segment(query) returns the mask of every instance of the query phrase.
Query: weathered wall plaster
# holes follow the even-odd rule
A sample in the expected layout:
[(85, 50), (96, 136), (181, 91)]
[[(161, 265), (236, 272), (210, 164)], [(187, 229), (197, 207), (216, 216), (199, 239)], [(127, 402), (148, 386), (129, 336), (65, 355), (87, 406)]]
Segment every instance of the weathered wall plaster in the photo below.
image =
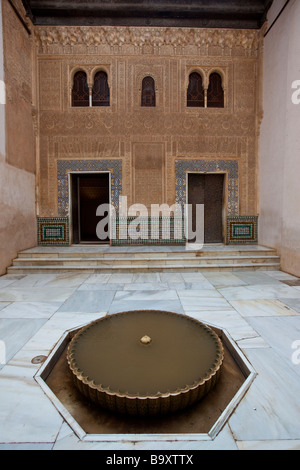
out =
[[(293, 104), (292, 96), (295, 91), (292, 87), (293, 82), (300, 79), (300, 4), (298, 0), (292, 0), (265, 38), (264, 53), (264, 88), (263, 99), (264, 117), (261, 129), (260, 160), (260, 196), (259, 243), (275, 248), (280, 252), (282, 269), (292, 274), (300, 276), (300, 187), (299, 183), (300, 167), (300, 139), (299, 130), (300, 104)], [(279, 12), (285, 1), (276, 0), (270, 12), (271, 18), (275, 18), (275, 13)]]

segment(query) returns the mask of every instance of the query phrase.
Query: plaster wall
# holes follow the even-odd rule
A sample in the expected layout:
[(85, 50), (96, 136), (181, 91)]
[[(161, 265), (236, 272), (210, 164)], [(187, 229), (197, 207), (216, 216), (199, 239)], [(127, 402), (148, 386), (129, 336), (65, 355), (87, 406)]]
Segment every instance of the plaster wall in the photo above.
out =
[[(32, 105), (31, 90), (31, 39), (7, 1), (2, 1), (0, 7), (1, 30), (0, 37), (0, 78), (3, 82), (2, 86), (5, 90), (4, 98), (0, 104), (0, 205), (1, 209), (0, 228), (0, 274), (4, 274), (6, 270), (19, 251), (36, 245), (35, 192), (35, 155), (31, 109)], [(18, 9), (22, 14), (21, 2), (17, 2)]]
[[(264, 245), (276, 248), (281, 256), (282, 270), (300, 276), (300, 188), (299, 184), (300, 166), (300, 145), (299, 128), (300, 104), (293, 104), (292, 96), (295, 91), (292, 87), (293, 82), (300, 79), (300, 3), (296, 0), (292, 0), (266, 36), (264, 47), (264, 85), (263, 100), (264, 116), (261, 129), (260, 152), (260, 195), (259, 242)], [(283, 2), (277, 0), (273, 6), (273, 17), (275, 11), (280, 11), (280, 7)], [(269, 15), (272, 19), (272, 10)]]

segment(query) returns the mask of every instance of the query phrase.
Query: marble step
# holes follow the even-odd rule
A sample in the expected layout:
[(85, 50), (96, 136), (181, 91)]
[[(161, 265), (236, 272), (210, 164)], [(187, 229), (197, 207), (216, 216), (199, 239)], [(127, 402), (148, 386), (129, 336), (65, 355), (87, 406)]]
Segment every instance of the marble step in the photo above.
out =
[(106, 245), (74, 245), (66, 247), (43, 247), (39, 246), (18, 253), (18, 257), (13, 261), (13, 265), (6, 271), (10, 273), (26, 273), (76, 271), (91, 272), (125, 272), (132, 271), (136, 272), (163, 271), (177, 271), (226, 270), (244, 269), (253, 270), (263, 269), (268, 270), (280, 270), (280, 259), (276, 250), (258, 245), (241, 245), (237, 246), (215, 245), (205, 245), (201, 250), (192, 245), (183, 246), (134, 246), (114, 247)]
[(174, 265), (195, 266), (200, 266), (213, 264), (222, 265), (245, 264), (253, 265), (272, 264), (278, 264), (279, 260), (278, 256), (230, 256), (216, 257), (212, 256), (194, 257), (161, 257), (156, 255), (155, 257), (141, 257), (119, 258), (120, 257), (88, 258), (77, 257), (72, 258), (66, 257), (62, 258), (18, 258), (13, 261), (13, 266), (17, 267), (28, 266), (62, 266), (69, 267), (82, 265), (85, 268), (106, 266), (110, 267), (142, 265), (149, 267), (153, 265), (162, 266)]
[(179, 272), (183, 271), (188, 272), (211, 271), (224, 271), (247, 270), (263, 270), (265, 271), (270, 270), (274, 271), (280, 270), (280, 263), (276, 263), (239, 263), (217, 264), (187, 265), (183, 263), (174, 265), (171, 264), (167, 265), (158, 264), (148, 265), (144, 264), (122, 265), (109, 266), (105, 265), (99, 266), (78, 265), (66, 266), (51, 266), (47, 265), (31, 266), (12, 266), (8, 268), (7, 273), (10, 274), (23, 274), (46, 273), (76, 272), (99, 273), (104, 272), (108, 273), (121, 272)]
[(278, 256), (275, 250), (268, 249), (246, 250), (188, 250), (156, 251), (138, 250), (122, 251), (115, 250), (99, 251), (95, 250), (89, 251), (77, 250), (79, 251), (73, 251), (70, 249), (63, 250), (65, 249), (55, 250), (46, 248), (40, 251), (29, 250), (18, 253), (18, 259), (56, 259), (75, 258), (86, 259), (93, 258), (97, 259), (102, 258), (116, 258), (120, 259), (137, 258), (188, 258), (192, 257), (197, 258), (215, 257), (222, 258), (241, 256), (247, 256), (251, 257), (262, 256)]

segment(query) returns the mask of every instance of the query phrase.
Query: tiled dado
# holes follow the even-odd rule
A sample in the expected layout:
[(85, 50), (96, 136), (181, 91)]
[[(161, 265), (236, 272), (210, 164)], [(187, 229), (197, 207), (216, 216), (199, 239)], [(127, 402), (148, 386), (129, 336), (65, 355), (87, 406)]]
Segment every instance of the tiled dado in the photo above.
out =
[(238, 161), (234, 160), (207, 160), (183, 159), (175, 161), (175, 203), (179, 204), (183, 206), (187, 201), (187, 185), (186, 176), (188, 172), (211, 173), (218, 172), (227, 174), (227, 186), (226, 190), (227, 200), (227, 216), (239, 216), (239, 193), (238, 176), (239, 170), (238, 165)]
[[(117, 217), (112, 219), (112, 233), (117, 234), (111, 238), (111, 245), (117, 246), (124, 245), (183, 245), (186, 241), (182, 219), (171, 220), (170, 225), (170, 231), (168, 236), (164, 236), (164, 226), (162, 217), (157, 218), (157, 221), (147, 217), (140, 225), (141, 234), (138, 238), (128, 237), (128, 228), (133, 221), (135, 217)], [(38, 218), (37, 222), (38, 226), (38, 245), (70, 245), (69, 228), (69, 217), (58, 217), (56, 218)], [(254, 216), (238, 216), (227, 218), (227, 244), (250, 244), (258, 242), (258, 217)], [(157, 236), (151, 237), (151, 231), (152, 229)]]
[(38, 244), (47, 246), (52, 245), (69, 245), (70, 241), (69, 236), (69, 221), (68, 217), (59, 217), (55, 218), (37, 218), (38, 240)]
[(57, 160), (57, 185), (58, 213), (60, 217), (67, 217), (69, 214), (69, 191), (68, 176), (70, 173), (81, 172), (94, 172), (109, 171), (111, 175), (111, 202), (115, 209), (118, 215), (119, 209), (119, 197), (122, 193), (122, 160), (118, 159), (109, 159), (105, 160)]
[(227, 244), (249, 244), (258, 242), (258, 217), (254, 216), (239, 216), (235, 217), (227, 217)]
[[(113, 235), (111, 239), (111, 245), (117, 246), (124, 245), (181, 245), (186, 243), (183, 219), (182, 217), (139, 217), (137, 218), (132, 216), (130, 217), (119, 217), (113, 218), (111, 222)], [(131, 230), (131, 224), (133, 224), (133, 234)], [(138, 228), (135, 226), (138, 222)]]

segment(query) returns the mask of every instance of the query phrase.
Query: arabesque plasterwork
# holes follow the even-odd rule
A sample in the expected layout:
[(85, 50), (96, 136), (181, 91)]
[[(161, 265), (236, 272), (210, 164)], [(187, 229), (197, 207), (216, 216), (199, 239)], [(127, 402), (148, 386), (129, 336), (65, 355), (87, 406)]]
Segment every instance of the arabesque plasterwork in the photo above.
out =
[(205, 29), (185, 28), (133, 27), (111, 27), (105, 26), (99, 27), (76, 26), (72, 27), (38, 27), (35, 32), (36, 38), (40, 48), (40, 52), (45, 53), (51, 51), (51, 47), (60, 47), (64, 48), (71, 47), (63, 51), (72, 53), (72, 48), (79, 46), (83, 46), (87, 49), (92, 48), (100, 48), (104, 46), (108, 46), (114, 50), (118, 47), (118, 52), (122, 52), (121, 49), (127, 46), (133, 46), (136, 52), (140, 52), (143, 48), (145, 53), (153, 53), (155, 54), (165, 47), (173, 48), (174, 52), (184, 54), (183, 50), (190, 46), (195, 47), (199, 49), (213, 47), (218, 47), (225, 51), (235, 48), (243, 48), (249, 55), (258, 49), (260, 36), (259, 32), (255, 30)]
[[(37, 177), (38, 187), (38, 216), (43, 217), (58, 217), (58, 188), (57, 161), (78, 160), (81, 168), (85, 161), (107, 160), (118, 159), (122, 164), (122, 190), (130, 205), (135, 202), (136, 187), (134, 179), (137, 173), (134, 166), (138, 160), (134, 150), (142, 143), (145, 156), (150, 149), (163, 148), (162, 158), (162, 203), (174, 204), (175, 198), (175, 161), (188, 159), (203, 161), (211, 168), (217, 168), (217, 161), (238, 161), (238, 198), (235, 202), (235, 214), (257, 216), (257, 188), (258, 148), (259, 128), (262, 116), (260, 94), (262, 40), (260, 32), (252, 30), (134, 27), (55, 27), (37, 26), (35, 32), (38, 97), (34, 112), (39, 168)], [(90, 87), (95, 70), (102, 69), (108, 73), (110, 92), (110, 106), (105, 108), (71, 108), (72, 78), (75, 70), (85, 69)], [(222, 77), (225, 101), (224, 109), (186, 108), (186, 96), (189, 72), (198, 70), (202, 73), (207, 88), (210, 73), (216, 70)], [(142, 108), (140, 104), (141, 80), (149, 74), (155, 79), (157, 103), (156, 108)]]

